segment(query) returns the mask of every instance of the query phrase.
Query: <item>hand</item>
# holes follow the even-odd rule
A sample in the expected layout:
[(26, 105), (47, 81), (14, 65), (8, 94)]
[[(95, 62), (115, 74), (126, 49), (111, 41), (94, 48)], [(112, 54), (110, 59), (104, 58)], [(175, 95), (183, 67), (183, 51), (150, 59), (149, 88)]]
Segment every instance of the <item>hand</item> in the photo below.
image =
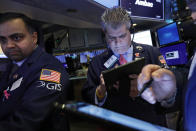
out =
[(113, 83), (113, 88), (116, 88), (114, 89), (119, 90), (119, 81), (115, 81), (117, 82), (114, 84)]
[(130, 89), (129, 96), (133, 98), (137, 97), (138, 95), (137, 82), (138, 75), (134, 74), (130, 74), (132, 75), (129, 75), (130, 81)]
[(106, 88), (105, 84), (102, 73), (100, 76), (100, 83), (96, 90), (96, 94), (99, 100), (103, 99), (106, 93)]
[[(117, 82), (113, 84), (113, 89), (114, 87), (118, 92), (119, 88), (119, 81), (115, 81)], [(117, 68), (118, 66), (118, 64), (116, 64), (114, 68)], [(108, 87), (111, 89), (112, 87)]]
[(147, 101), (152, 104), (155, 104), (157, 101), (160, 102), (163, 100), (167, 99), (173, 96), (173, 95), (176, 91), (176, 80), (174, 74), (170, 71), (166, 69), (159, 67), (161, 66), (155, 65), (150, 64), (146, 66), (145, 66), (140, 74), (138, 78), (138, 90), (140, 91), (145, 83), (147, 83), (152, 77), (153, 81), (150, 88), (147, 88), (141, 95), (141, 97)]

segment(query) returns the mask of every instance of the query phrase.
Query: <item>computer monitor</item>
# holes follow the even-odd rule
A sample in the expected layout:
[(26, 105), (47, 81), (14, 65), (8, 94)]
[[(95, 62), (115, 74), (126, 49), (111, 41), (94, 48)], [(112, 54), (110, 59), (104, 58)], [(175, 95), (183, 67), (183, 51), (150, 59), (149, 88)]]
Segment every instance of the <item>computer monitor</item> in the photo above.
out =
[(159, 28), (157, 28), (156, 33), (157, 31), (158, 42), (160, 47), (167, 46), (169, 44), (175, 43), (181, 41), (181, 39), (177, 23), (175, 22), (161, 27)]
[(67, 63), (63, 63), (64, 68), (68, 68), (68, 67)]
[(54, 56), (62, 63), (66, 63), (65, 55), (57, 55), (59, 56)]
[(80, 63), (87, 63), (88, 61), (86, 53), (80, 53)]
[(7, 58), (7, 57), (3, 52), (0, 46), (0, 58)]
[(3, 54), (0, 54), (0, 58), (7, 58), (7, 56)]
[(104, 49), (95, 50), (95, 56), (102, 54), (105, 50), (106, 51), (105, 47)]
[(119, 0), (92, 0), (95, 1), (97, 3), (98, 3), (108, 8), (111, 8), (115, 6), (119, 6)]
[(120, 0), (120, 6), (124, 8), (131, 13), (131, 15), (134, 19), (134, 17), (140, 19), (147, 19), (151, 20), (152, 19), (156, 21), (160, 21), (164, 20), (164, 0), (147, 0), (149, 1), (145, 0)]
[(188, 61), (188, 55), (186, 45), (187, 44), (183, 42), (181, 43), (180, 43), (173, 45), (168, 46), (160, 48), (160, 51), (161, 53), (164, 57), (166, 61), (167, 65), (171, 66), (174, 65), (172, 66), (177, 65), (182, 65), (187, 63)]
[(76, 53), (72, 53), (71, 55), (70, 53), (70, 57), (73, 59), (76, 59), (77, 58), (77, 54)]
[(134, 42), (138, 43), (145, 44), (152, 46), (153, 46), (152, 38), (151, 35), (151, 31), (150, 30), (147, 30), (143, 31), (134, 33), (134, 37), (132, 34), (131, 37), (132, 37)]

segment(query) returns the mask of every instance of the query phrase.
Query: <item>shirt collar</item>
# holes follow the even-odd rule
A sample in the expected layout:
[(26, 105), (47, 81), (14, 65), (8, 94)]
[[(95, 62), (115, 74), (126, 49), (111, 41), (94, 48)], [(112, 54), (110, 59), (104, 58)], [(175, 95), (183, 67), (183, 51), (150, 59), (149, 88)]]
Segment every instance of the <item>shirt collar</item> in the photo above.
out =
[(18, 62), (13, 61), (13, 63), (18, 65), (19, 68), (22, 64), (23, 64), (26, 59), (23, 60)]
[[(18, 62), (14, 61), (13, 62), (15, 65), (16, 63), (19, 68), (24, 62), (25, 62), (27, 58), (24, 59)], [(38, 47), (38, 45), (36, 45), (34, 50), (36, 50)], [(34, 51), (33, 50), (33, 52), (34, 52)]]

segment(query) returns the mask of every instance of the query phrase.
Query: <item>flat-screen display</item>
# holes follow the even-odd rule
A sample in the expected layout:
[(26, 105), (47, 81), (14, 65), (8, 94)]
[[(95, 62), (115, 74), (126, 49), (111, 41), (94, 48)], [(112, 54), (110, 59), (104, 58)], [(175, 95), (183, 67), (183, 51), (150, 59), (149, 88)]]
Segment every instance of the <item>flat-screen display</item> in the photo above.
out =
[(57, 55), (59, 56), (54, 56), (62, 63), (66, 63), (65, 55)]
[(0, 58), (7, 58), (7, 57), (3, 52), (0, 46)]
[(124, 8), (130, 12), (131, 16), (135, 17), (144, 18), (159, 20), (164, 20), (164, 0), (120, 0), (120, 6)]
[(112, 8), (112, 7), (120, 5), (119, 4), (119, 0), (92, 0), (108, 8)]
[(107, 49), (98, 49), (100, 50), (96, 50), (83, 52), (80, 53), (80, 63), (87, 63), (88, 62), (88, 58), (89, 56), (90, 60), (94, 57), (101, 54), (102, 53)]
[(176, 22), (169, 24), (159, 28), (157, 28), (157, 32), (158, 42), (160, 46), (161, 46), (173, 43), (178, 42), (182, 39), (181, 38), (179, 34), (178, 27)]
[(145, 30), (147, 31), (143, 31), (135, 33), (134, 32), (134, 37), (132, 34), (131, 37), (133, 37), (133, 41), (137, 43), (151, 45), (149, 46), (153, 46), (151, 34), (150, 30)]
[(174, 45), (170, 45), (165, 47), (160, 48), (160, 51), (161, 53), (164, 57), (166, 61), (167, 65), (171, 66), (174, 65), (172, 66), (177, 65), (182, 65), (187, 63), (188, 61), (188, 57), (187, 57), (188, 55), (186, 47), (186, 43), (182, 42), (183, 43), (178, 43)]
[(86, 53), (80, 53), (80, 63), (87, 63), (88, 61)]
[(67, 63), (63, 63), (64, 68), (68, 68), (68, 67)]

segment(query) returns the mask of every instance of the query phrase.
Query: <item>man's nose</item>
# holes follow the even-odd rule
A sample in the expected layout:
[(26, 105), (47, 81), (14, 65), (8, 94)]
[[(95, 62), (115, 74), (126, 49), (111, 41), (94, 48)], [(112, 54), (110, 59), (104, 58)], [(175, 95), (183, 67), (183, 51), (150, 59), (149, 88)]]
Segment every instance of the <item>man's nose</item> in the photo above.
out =
[(15, 43), (11, 40), (8, 40), (7, 42), (7, 46), (5, 47), (10, 48), (11, 48), (15, 47)]
[(118, 37), (115, 38), (115, 43), (117, 44), (121, 42), (121, 39)]

